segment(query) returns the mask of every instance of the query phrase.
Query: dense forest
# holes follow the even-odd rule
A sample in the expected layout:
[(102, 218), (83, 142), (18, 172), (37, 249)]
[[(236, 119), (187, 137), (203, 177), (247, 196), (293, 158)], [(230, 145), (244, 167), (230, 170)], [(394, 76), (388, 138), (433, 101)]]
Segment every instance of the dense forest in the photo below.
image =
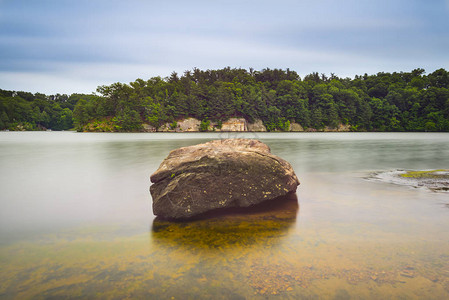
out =
[(116, 83), (106, 86), (99, 86), (94, 94), (51, 95), (38, 94), (0, 90), (0, 130), (59, 130), (95, 128), (105, 131), (140, 131), (144, 122), (156, 127), (190, 117), (194, 117), (204, 122), (213, 121), (220, 123), (231, 117), (242, 117), (251, 122), (260, 119), (269, 131), (287, 130), (290, 122), (300, 123), (304, 128), (322, 129), (326, 127), (334, 128), (341, 124), (349, 124), (352, 131), (449, 131), (449, 72), (441, 68), (427, 75), (422, 68), (408, 72), (382, 73), (358, 76), (353, 79), (315, 73), (300, 78), (296, 72), (288, 69), (264, 69), (260, 71), (228, 68), (218, 70), (198, 70), (187, 71), (181, 76), (174, 72), (167, 78), (154, 77), (146, 81), (139, 79), (128, 84)]

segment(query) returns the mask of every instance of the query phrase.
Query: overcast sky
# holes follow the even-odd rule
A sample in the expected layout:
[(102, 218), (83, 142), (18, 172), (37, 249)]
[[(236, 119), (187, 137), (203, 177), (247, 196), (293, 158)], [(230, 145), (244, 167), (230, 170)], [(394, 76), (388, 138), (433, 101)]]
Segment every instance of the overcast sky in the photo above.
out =
[(94, 93), (97, 86), (117, 82), (127, 83), (138, 78), (148, 79), (154, 76), (169, 76), (172, 71), (182, 73), (195, 67), (202, 69), (215, 69), (230, 66), (260, 70), (267, 67), (296, 70), (301, 77), (312, 72), (333, 73), (343, 77), (381, 72), (408, 71), (423, 67), (428, 73), (440, 68), (449, 69), (449, 0), (299, 0), (209, 1), (79, 0), (0, 0), (0, 89), (49, 93)]

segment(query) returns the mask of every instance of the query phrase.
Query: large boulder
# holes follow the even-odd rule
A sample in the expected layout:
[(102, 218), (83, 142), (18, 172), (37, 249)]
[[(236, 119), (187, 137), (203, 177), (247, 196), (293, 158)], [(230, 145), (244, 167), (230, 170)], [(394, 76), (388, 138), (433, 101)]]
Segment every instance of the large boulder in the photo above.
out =
[(223, 140), (215, 140), (207, 143), (181, 148), (171, 151), (167, 158), (162, 162), (159, 168), (151, 177), (153, 184), (150, 189), (153, 200), (153, 213), (160, 217), (170, 219), (187, 219), (214, 210), (235, 207), (247, 207), (282, 196), (288, 193), (296, 191), (299, 181), (290, 164), (284, 160), (270, 153), (269, 147), (260, 141), (247, 139), (227, 139)]

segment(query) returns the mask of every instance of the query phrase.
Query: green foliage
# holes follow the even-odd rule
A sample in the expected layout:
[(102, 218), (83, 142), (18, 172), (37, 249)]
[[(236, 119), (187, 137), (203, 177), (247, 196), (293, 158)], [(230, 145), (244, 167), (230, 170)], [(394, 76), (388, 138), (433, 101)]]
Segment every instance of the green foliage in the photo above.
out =
[(122, 111), (118, 113), (117, 117), (114, 118), (114, 122), (116, 125), (116, 129), (119, 131), (139, 131), (141, 130), (142, 122), (138, 113), (134, 110), (127, 107)]
[(87, 106), (87, 102), (83, 99), (80, 99), (76, 105), (73, 112), (73, 117), (77, 130), (81, 128), (88, 123), (88, 122), (90, 118)]
[(0, 90), (0, 129), (21, 130), (40, 130), (44, 129), (65, 130), (74, 127), (78, 130), (123, 131), (139, 131), (145, 122), (157, 128), (168, 122), (171, 129), (177, 128), (176, 120), (191, 117), (201, 120), (201, 131), (209, 130), (211, 120), (218, 122), (216, 128), (221, 128), (221, 121), (233, 117), (242, 117), (251, 122), (261, 118), (268, 131), (289, 131), (290, 122), (296, 122), (305, 127), (319, 130), (328, 127), (335, 128), (342, 124), (348, 125), (354, 131), (449, 131), (449, 72), (441, 68), (427, 75), (422, 68), (406, 73), (380, 73), (373, 75), (356, 76), (352, 79), (315, 73), (309, 74), (302, 79), (292, 70), (270, 69), (256, 70), (232, 69), (228, 67), (220, 70), (200, 70), (186, 71), (182, 76), (174, 73), (168, 78), (153, 77), (148, 80), (139, 79), (128, 84), (118, 83), (97, 87), (97, 95), (86, 95), (80, 94), (47, 96), (43, 94)]
[(178, 123), (175, 121), (173, 121), (170, 125), (170, 129), (173, 130), (175, 130), (177, 127)]
[(427, 123), (426, 121), (425, 127), (425, 131), (436, 131), (436, 126), (434, 122), (430, 121), (428, 121)]
[(291, 124), (289, 120), (286, 121), (280, 124), (280, 126), (279, 126), (282, 131), (289, 131), (290, 129), (290, 124)]
[(201, 121), (200, 126), (200, 130), (201, 132), (205, 132), (209, 130), (210, 120), (206, 119), (205, 119)]
[[(73, 114), (74, 104), (79, 98), (60, 94), (48, 96), (37, 93), (35, 94), (23, 92), (16, 92), (0, 90), (0, 130), (8, 129), (9, 130), (43, 130), (47, 129), (58, 130), (68, 130), (73, 128)], [(84, 95), (88, 98), (92, 95)]]

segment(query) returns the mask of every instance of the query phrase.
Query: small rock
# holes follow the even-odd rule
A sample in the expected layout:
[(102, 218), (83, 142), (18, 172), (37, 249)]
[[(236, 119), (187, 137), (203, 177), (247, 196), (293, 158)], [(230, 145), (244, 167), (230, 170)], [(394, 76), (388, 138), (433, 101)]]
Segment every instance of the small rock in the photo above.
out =
[(404, 277), (410, 278), (414, 278), (414, 273), (410, 271), (406, 270), (403, 271), (399, 274)]

